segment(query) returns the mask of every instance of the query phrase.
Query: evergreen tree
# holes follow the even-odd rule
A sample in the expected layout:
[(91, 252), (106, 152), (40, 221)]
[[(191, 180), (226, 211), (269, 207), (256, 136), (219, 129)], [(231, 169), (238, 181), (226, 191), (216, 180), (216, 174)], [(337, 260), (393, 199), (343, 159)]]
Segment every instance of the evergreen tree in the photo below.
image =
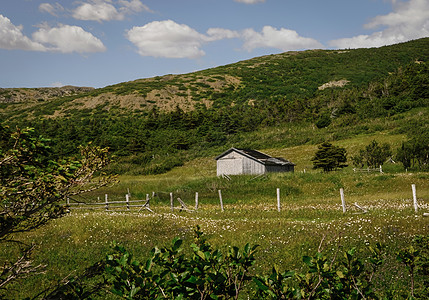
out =
[(315, 155), (311, 160), (313, 161), (313, 169), (322, 168), (326, 172), (334, 170), (340, 168), (346, 167), (347, 158), (346, 155), (346, 149), (341, 147), (335, 146), (328, 142), (325, 142), (318, 146), (318, 150)]

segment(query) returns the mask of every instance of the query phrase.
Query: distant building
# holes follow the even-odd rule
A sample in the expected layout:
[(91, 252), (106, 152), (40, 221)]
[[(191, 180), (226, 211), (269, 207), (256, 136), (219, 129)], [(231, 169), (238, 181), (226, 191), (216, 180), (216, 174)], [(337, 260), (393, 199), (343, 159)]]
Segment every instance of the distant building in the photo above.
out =
[(245, 174), (256, 175), (274, 172), (293, 172), (295, 164), (283, 158), (275, 158), (261, 152), (255, 150), (231, 148), (215, 158), (217, 162), (217, 176), (226, 175), (240, 175)]

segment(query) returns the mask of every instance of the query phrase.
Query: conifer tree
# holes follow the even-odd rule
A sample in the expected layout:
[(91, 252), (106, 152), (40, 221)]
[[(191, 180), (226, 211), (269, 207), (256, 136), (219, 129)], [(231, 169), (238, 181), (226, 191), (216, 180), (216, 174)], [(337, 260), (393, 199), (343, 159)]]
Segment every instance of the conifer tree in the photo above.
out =
[(347, 158), (346, 155), (346, 149), (341, 147), (335, 146), (328, 142), (325, 142), (318, 146), (318, 150), (315, 155), (311, 160), (313, 161), (313, 168), (316, 169), (320, 168), (326, 172), (334, 170), (340, 168), (346, 167)]

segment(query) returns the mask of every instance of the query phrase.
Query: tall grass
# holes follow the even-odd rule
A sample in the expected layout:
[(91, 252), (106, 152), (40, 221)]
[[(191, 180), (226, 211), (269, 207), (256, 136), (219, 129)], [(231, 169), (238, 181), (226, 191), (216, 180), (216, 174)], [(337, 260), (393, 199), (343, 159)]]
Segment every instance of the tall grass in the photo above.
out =
[[(30, 244), (35, 242), (34, 263), (46, 265), (46, 273), (33, 276), (13, 286), (9, 293), (11, 298), (20, 299), (31, 296), (100, 260), (109, 252), (112, 241), (116, 241), (125, 246), (140, 259), (144, 259), (152, 247), (165, 245), (176, 236), (190, 242), (193, 230), (199, 224), (213, 246), (224, 248), (233, 245), (242, 246), (248, 242), (260, 245), (254, 272), (265, 272), (275, 263), (282, 269), (301, 268), (301, 256), (315, 253), (324, 236), (324, 249), (333, 252), (340, 247), (359, 246), (362, 250), (369, 244), (379, 241), (386, 245), (389, 254), (388, 262), (381, 273), (386, 275), (377, 279), (379, 286), (405, 285), (407, 281), (405, 271), (394, 259), (395, 251), (407, 245), (415, 234), (429, 234), (429, 218), (422, 216), (422, 212), (429, 212), (429, 175), (425, 173), (405, 173), (395, 164), (382, 166), (386, 173), (355, 173), (351, 166), (339, 171), (327, 173), (312, 170), (310, 160), (316, 148), (313, 144), (288, 148), (260, 149), (274, 156), (282, 156), (297, 163), (296, 173), (271, 174), (259, 177), (251, 176), (232, 176), (230, 180), (215, 177), (216, 162), (212, 157), (198, 158), (165, 174), (145, 176), (121, 176), (119, 184), (75, 199), (81, 201), (93, 202), (107, 194), (110, 200), (125, 200), (125, 194), (130, 190), (131, 200), (144, 199), (154, 191), (156, 196), (149, 201), (154, 214), (146, 210), (130, 212), (107, 212), (103, 210), (72, 211), (64, 217), (53, 221), (43, 228), (15, 237)], [(381, 142), (388, 141), (392, 144), (399, 144), (405, 136), (380, 134), (360, 135), (353, 139), (343, 140), (336, 142), (352, 153), (375, 138)], [(184, 201), (190, 209), (194, 207), (195, 192), (199, 192), (199, 210), (193, 212), (177, 210), (170, 212), (170, 193)], [(14, 257), (18, 255), (18, 244), (10, 244), (0, 250), (0, 257)], [(420, 212), (416, 215), (413, 208), (411, 184), (416, 184)], [(344, 188), (348, 212), (342, 213), (339, 188)], [(277, 211), (276, 188), (281, 190), (281, 212)], [(218, 190), (222, 191), (225, 211), (221, 212), (219, 204)], [(352, 204), (356, 202), (369, 211), (364, 213)]]
[[(314, 253), (325, 235), (327, 251), (335, 251), (339, 244), (343, 247), (358, 246), (364, 249), (366, 244), (379, 241), (387, 245), (390, 255), (407, 244), (415, 234), (428, 234), (429, 218), (422, 217), (422, 212), (429, 210), (429, 177), (426, 173), (396, 174), (354, 173), (351, 169), (325, 174), (317, 172), (273, 174), (266, 177), (236, 176), (231, 181), (214, 177), (176, 176), (181, 170), (174, 170), (170, 174), (144, 177), (122, 177), (119, 185), (104, 191), (119, 195), (129, 188), (133, 198), (155, 191), (157, 195), (151, 202), (151, 207), (155, 213), (144, 210), (137, 212), (74, 211), (42, 228), (18, 237), (38, 245), (35, 254), (35, 263), (47, 264), (47, 272), (27, 279), (12, 292), (15, 298), (22, 298), (30, 295), (104, 258), (114, 240), (124, 245), (140, 259), (146, 257), (152, 247), (166, 244), (175, 236), (190, 242), (195, 225), (200, 225), (212, 244), (219, 247), (242, 246), (248, 242), (259, 244), (258, 261), (255, 271), (266, 271), (274, 263), (284, 269), (301, 268), (300, 258), (304, 255)], [(171, 213), (169, 205), (169, 192), (182, 199), (192, 208), (195, 191), (200, 194), (200, 207), (198, 211), (190, 212), (176, 210)], [(396, 275), (380, 279), (383, 283), (396, 284), (399, 280), (406, 281), (406, 275), (397, 263), (392, 266), (385, 266)], [(421, 212), (415, 216), (412, 204), (411, 183), (416, 184)], [(342, 214), (339, 190), (340, 186), (345, 189), (348, 212)], [(281, 188), (282, 211), (278, 213), (276, 205), (276, 188)], [(225, 211), (221, 212), (218, 202), (217, 189), (222, 189)], [(14, 252), (12, 245), (7, 249), (2, 249), (0, 254), (11, 256)], [(366, 208), (368, 213), (363, 213), (351, 204), (355, 202)], [(194, 168), (193, 164), (182, 168)]]

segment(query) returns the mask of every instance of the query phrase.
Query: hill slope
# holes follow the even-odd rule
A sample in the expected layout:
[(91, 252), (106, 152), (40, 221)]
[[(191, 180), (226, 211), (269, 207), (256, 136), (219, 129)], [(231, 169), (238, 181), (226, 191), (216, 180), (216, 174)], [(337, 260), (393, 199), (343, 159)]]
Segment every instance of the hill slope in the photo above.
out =
[[(322, 87), (341, 87), (346, 89), (366, 87), (370, 82), (383, 78), (412, 62), (429, 61), (429, 37), (410, 42), (378, 48), (345, 50), (313, 50), (298, 52), (290, 52), (260, 57), (219, 67), (182, 75), (169, 75), (126, 82), (69, 96), (50, 93), (51, 97), (43, 97), (43, 102), (32, 104), (29, 109), (29, 103), (41, 97), (39, 92), (32, 100), (17, 95), (12, 106), (1, 105), (0, 113), (9, 116), (24, 113), (29, 117), (41, 115), (53, 117), (70, 115), (77, 110), (106, 111), (115, 111), (121, 114), (138, 113), (156, 108), (162, 111), (171, 111), (178, 107), (184, 111), (190, 111), (202, 105), (209, 107), (222, 107), (239, 104), (253, 104), (259, 101), (270, 101), (301, 99), (314, 97)], [(21, 95), (28, 93), (28, 89), (16, 92)], [(20, 105), (15, 102), (25, 102)]]
[(49, 101), (53, 100), (59, 97), (73, 96), (89, 92), (95, 89), (94, 88), (88, 87), (62, 86), (64, 87), (56, 87), (48, 88), (50, 87), (40, 88), (0, 88), (0, 103), (27, 103)]
[(4, 125), (35, 127), (40, 134), (53, 140), (53, 147), (59, 157), (76, 153), (78, 145), (89, 143), (109, 148), (119, 159), (114, 171), (121, 173), (146, 174), (164, 172), (192, 158), (217, 154), (229, 147), (280, 148), (345, 139), (361, 134), (372, 134), (378, 132), (429, 137), (427, 120), (429, 101), (429, 38), (374, 49), (338, 50), (316, 50), (300, 52), (292, 52), (255, 58), (229, 65), (183, 75), (169, 75), (123, 83), (74, 95), (42, 101), (0, 104), (0, 117)]

